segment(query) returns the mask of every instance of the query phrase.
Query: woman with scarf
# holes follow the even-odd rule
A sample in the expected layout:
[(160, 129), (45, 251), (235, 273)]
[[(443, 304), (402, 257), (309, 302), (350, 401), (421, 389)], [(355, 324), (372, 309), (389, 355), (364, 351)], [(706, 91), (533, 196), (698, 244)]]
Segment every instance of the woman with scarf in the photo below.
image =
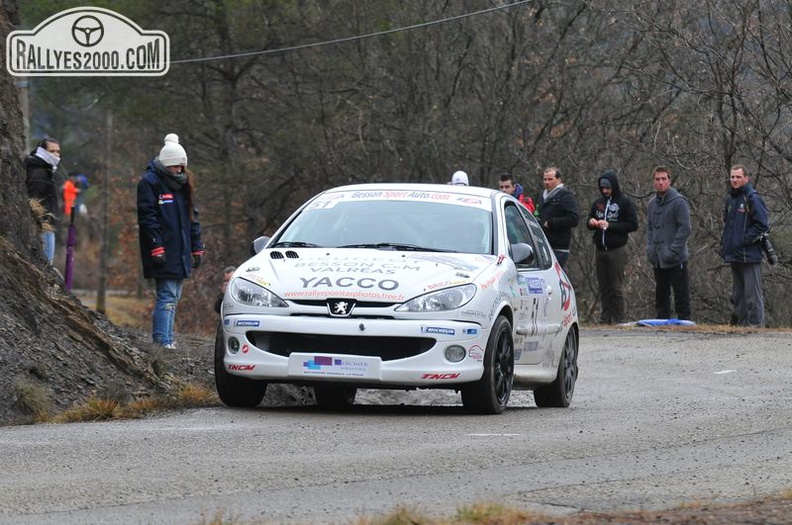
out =
[(26, 171), (26, 184), (28, 196), (39, 201), (46, 213), (42, 218), (42, 237), (44, 253), (49, 263), (53, 263), (55, 248), (55, 231), (59, 218), (59, 208), (58, 193), (62, 180), (58, 180), (56, 170), (60, 160), (61, 149), (58, 140), (51, 138), (43, 138), (36, 147), (24, 160)]
[(137, 187), (137, 206), (141, 254), (145, 278), (156, 280), (156, 298), (154, 307), (152, 336), (155, 343), (167, 348), (175, 348), (174, 327), (176, 308), (181, 295), (183, 280), (190, 277), (191, 269), (200, 266), (204, 252), (200, 227), (197, 218), (192, 177), (186, 169), (187, 155), (176, 134), (167, 134), (159, 156), (150, 162)]

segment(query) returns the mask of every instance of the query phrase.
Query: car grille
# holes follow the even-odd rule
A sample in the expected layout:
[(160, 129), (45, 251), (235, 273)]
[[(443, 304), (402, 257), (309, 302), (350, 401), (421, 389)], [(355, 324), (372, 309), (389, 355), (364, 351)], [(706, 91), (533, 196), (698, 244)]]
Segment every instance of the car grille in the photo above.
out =
[(416, 356), (427, 351), (435, 345), (436, 339), (424, 337), (381, 337), (316, 335), (297, 333), (278, 333), (251, 331), (246, 334), (248, 339), (258, 348), (273, 354), (288, 357), (292, 352), (303, 353), (328, 353), (363, 356), (378, 356), (384, 361), (388, 361)]

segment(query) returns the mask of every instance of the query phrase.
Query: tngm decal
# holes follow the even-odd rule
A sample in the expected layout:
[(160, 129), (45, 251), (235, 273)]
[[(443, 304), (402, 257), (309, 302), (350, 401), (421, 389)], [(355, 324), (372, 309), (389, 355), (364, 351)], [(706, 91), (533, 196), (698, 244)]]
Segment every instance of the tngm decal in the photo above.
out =
[(450, 328), (438, 327), (427, 327), (421, 326), (421, 333), (430, 333), (448, 335), (452, 336), (455, 335), (455, 329)]
[(470, 358), (474, 359), (475, 361), (482, 362), (484, 357), (484, 351), (479, 345), (474, 345), (468, 350), (468, 354)]
[(228, 366), (228, 370), (231, 371), (252, 371), (255, 369), (256, 365), (243, 365), (233, 364)]
[(570, 308), (572, 297), (572, 287), (565, 273), (558, 262), (556, 260), (555, 269), (558, 275), (559, 281), (559, 285), (561, 292), (562, 310), (566, 311)]
[(167, 194), (160, 194), (158, 199), (158, 203), (159, 205), (168, 204), (172, 204), (173, 202), (173, 195), (169, 193), (165, 193)]
[(544, 289), (544, 280), (540, 278), (533, 277), (529, 277), (527, 280), (528, 286), (528, 290), (530, 294), (542, 294)]
[(443, 374), (429, 373), (424, 373), (421, 375), (421, 379), (430, 380), (441, 380), (456, 379), (461, 375), (458, 373), (447, 373)]
[(235, 326), (241, 326), (256, 327), (260, 326), (260, 321), (256, 320), (236, 320), (235, 322)]

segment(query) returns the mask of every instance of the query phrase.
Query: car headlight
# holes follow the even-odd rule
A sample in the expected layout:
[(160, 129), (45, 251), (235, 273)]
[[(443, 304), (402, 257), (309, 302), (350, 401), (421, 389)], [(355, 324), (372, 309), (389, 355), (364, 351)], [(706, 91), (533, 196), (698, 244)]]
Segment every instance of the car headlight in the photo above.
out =
[(452, 310), (460, 308), (469, 302), (475, 295), (477, 288), (473, 283), (461, 286), (441, 290), (420, 296), (413, 299), (396, 308), (396, 311), (423, 312), (432, 312)]
[(233, 299), (241, 304), (258, 307), (288, 307), (285, 301), (270, 291), (263, 287), (241, 278), (236, 278), (231, 283), (230, 294)]

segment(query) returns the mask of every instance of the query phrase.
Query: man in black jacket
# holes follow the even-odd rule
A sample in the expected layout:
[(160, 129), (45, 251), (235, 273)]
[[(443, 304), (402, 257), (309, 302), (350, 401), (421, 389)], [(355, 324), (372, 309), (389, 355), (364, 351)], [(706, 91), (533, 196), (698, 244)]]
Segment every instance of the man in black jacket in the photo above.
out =
[(598, 184), (601, 196), (593, 202), (588, 218), (587, 228), (593, 231), (593, 239), (596, 249), (595, 262), (602, 308), (600, 324), (617, 324), (625, 321), (625, 303), (623, 291), (625, 271), (628, 255), (626, 247), (629, 233), (636, 231), (638, 227), (637, 213), (633, 202), (621, 192), (617, 176), (614, 170), (608, 170), (599, 177)]
[(579, 209), (573, 194), (563, 185), (561, 170), (554, 166), (546, 168), (543, 174), (543, 184), (545, 189), (538, 199), (537, 217), (560, 265), (563, 269), (570, 256), (570, 246), (573, 228), (579, 224)]

